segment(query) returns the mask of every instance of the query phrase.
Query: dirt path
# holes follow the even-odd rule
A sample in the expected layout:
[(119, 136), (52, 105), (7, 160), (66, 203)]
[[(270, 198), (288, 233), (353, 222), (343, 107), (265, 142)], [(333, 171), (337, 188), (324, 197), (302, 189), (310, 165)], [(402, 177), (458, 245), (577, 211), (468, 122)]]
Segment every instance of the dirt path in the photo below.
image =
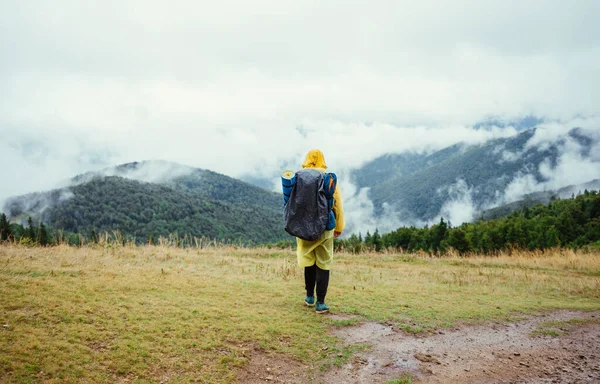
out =
[[(334, 334), (351, 344), (369, 344), (373, 348), (353, 358), (345, 366), (327, 372), (321, 380), (325, 383), (384, 383), (388, 380), (396, 379), (404, 373), (412, 373), (414, 382), (429, 383), (600, 383), (600, 311), (592, 312), (558, 311), (509, 324), (491, 324), (479, 326), (466, 326), (443, 331), (428, 337), (418, 337), (407, 334), (389, 325), (367, 322), (355, 326), (336, 329)], [(586, 321), (556, 324), (556, 332), (564, 334), (558, 337), (549, 335), (531, 336), (532, 332), (540, 329), (544, 322), (555, 321), (565, 322), (572, 319), (587, 319)]]

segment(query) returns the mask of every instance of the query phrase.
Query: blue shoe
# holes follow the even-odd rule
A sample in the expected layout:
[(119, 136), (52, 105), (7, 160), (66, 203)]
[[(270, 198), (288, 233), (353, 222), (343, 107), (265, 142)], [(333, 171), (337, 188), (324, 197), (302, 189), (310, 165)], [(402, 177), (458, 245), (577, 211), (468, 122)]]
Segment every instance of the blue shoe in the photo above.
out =
[(320, 314), (329, 312), (329, 308), (325, 303), (319, 302), (317, 302), (316, 305), (315, 310), (317, 314)]
[(315, 304), (315, 300), (314, 296), (307, 296), (304, 300), (304, 302), (306, 306), (314, 306)]

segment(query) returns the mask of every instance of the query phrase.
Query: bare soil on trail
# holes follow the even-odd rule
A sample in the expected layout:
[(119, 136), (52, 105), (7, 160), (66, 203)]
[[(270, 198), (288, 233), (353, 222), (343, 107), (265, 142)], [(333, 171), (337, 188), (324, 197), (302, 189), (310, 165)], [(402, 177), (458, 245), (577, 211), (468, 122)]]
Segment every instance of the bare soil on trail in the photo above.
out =
[[(319, 380), (325, 383), (383, 383), (409, 373), (414, 383), (516, 383), (538, 384), (547, 383), (600, 383), (600, 312), (555, 311), (537, 316), (529, 316), (518, 322), (505, 324), (494, 323), (474, 326), (464, 326), (438, 331), (433, 335), (425, 337), (410, 335), (388, 324), (364, 322), (355, 326), (335, 328), (333, 333), (349, 344), (366, 344), (370, 346), (368, 350), (351, 358), (346, 365), (329, 371)], [(587, 319), (587, 321), (567, 323), (558, 331), (565, 334), (559, 336), (543, 335), (531, 335), (545, 322), (555, 321), (564, 322), (572, 319)]]
[(309, 367), (301, 363), (282, 356), (266, 352), (260, 348), (255, 346), (247, 349), (244, 354), (249, 360), (248, 366), (237, 370), (237, 382), (245, 384), (274, 383), (285, 383), (298, 384), (314, 382), (313, 378), (309, 374)]

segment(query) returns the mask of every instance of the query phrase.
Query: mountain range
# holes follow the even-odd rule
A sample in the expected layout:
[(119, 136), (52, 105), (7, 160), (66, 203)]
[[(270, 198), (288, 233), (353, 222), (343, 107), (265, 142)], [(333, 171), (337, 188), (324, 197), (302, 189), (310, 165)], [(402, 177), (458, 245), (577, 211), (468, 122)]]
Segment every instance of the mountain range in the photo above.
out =
[[(463, 221), (500, 217), (520, 208), (589, 189), (600, 189), (600, 139), (596, 133), (576, 128), (563, 135), (548, 138), (534, 128), (521, 130), (514, 136), (492, 140), (476, 145), (457, 144), (431, 153), (390, 153), (378, 157), (350, 172), (351, 181), (360, 189), (365, 189), (374, 209), (375, 220), (392, 217), (394, 225), (424, 225), (444, 217), (457, 226)], [(24, 223), (30, 215), (56, 228), (85, 233), (118, 230), (141, 241), (174, 233), (250, 243), (265, 243), (291, 239), (283, 230), (281, 194), (259, 187), (274, 183), (278, 175), (264, 178), (259, 175), (248, 179), (256, 185), (207, 170), (164, 161), (145, 161), (125, 164), (75, 176), (62, 188), (10, 198), (2, 209), (12, 221)], [(587, 172), (578, 178), (566, 177), (569, 169), (587, 168)], [(351, 199), (350, 195), (346, 207), (354, 210)]]
[[(550, 141), (540, 140), (536, 137), (536, 129), (525, 130), (512, 137), (491, 140), (479, 145), (454, 145), (430, 154), (404, 153), (383, 155), (367, 163), (353, 172), (353, 180), (359, 188), (369, 188), (368, 195), (372, 201), (377, 215), (383, 214), (386, 208), (406, 222), (426, 222), (440, 216), (448, 216), (452, 212), (446, 212), (450, 202), (458, 202), (456, 208), (468, 208), (474, 212), (481, 212), (493, 207), (500, 206), (525, 198), (528, 193), (546, 191), (542, 196), (531, 195), (530, 200), (544, 202), (546, 196), (556, 193), (559, 197), (578, 189), (586, 189), (579, 184), (593, 182), (588, 187), (599, 186), (592, 181), (600, 177), (600, 161), (594, 157), (592, 148), (599, 147), (599, 139), (576, 127), (567, 134)], [(565, 175), (557, 174), (563, 168), (577, 168), (576, 160), (597, 166), (596, 171), (565, 189), (564, 180), (569, 180)]]

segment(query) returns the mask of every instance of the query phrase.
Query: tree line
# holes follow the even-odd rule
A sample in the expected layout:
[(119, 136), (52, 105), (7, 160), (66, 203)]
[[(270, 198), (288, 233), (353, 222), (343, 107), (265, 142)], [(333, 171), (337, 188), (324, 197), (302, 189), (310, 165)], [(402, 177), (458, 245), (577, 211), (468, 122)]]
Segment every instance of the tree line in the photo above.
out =
[(471, 252), (488, 254), (507, 249), (542, 250), (557, 247), (579, 248), (591, 244), (600, 245), (600, 192), (587, 190), (578, 196), (572, 195), (571, 199), (555, 200), (546, 205), (539, 204), (532, 207), (525, 207), (502, 218), (488, 221), (480, 220), (474, 223), (466, 223), (454, 227), (442, 217), (437, 224), (422, 228), (412, 227), (402, 227), (382, 235), (377, 229), (372, 235), (368, 231), (364, 239), (360, 233), (351, 235), (348, 239), (336, 240), (336, 248), (358, 253), (367, 250), (381, 251), (385, 249), (394, 249), (412, 252), (422, 251), (434, 254), (443, 253), (451, 249), (463, 254)]
[(9, 221), (4, 213), (0, 213), (0, 241), (5, 241), (14, 239), (20, 242), (24, 242), (30, 244), (49, 245), (49, 235), (46, 227), (42, 222), (36, 229), (30, 216), (28, 219), (28, 226), (26, 227), (20, 224), (14, 224)]
[[(372, 234), (368, 231), (363, 239), (362, 234), (352, 234), (349, 238), (335, 241), (336, 248), (358, 253), (365, 251), (380, 251), (391, 249), (413, 252), (422, 251), (434, 254), (443, 253), (452, 249), (462, 254), (473, 252), (487, 254), (509, 249), (542, 250), (557, 247), (580, 248), (589, 244), (600, 245), (600, 192), (587, 190), (577, 196), (573, 195), (570, 199), (554, 200), (545, 206), (541, 204), (517, 210), (505, 217), (488, 221), (480, 220), (474, 223), (465, 223), (456, 227), (442, 218), (437, 224), (421, 228), (413, 227), (401, 227), (392, 232), (381, 234), (377, 230)], [(10, 223), (3, 212), (0, 216), (0, 241), (12, 240), (29, 245), (50, 245), (61, 243), (76, 245), (99, 241), (99, 233), (94, 230), (84, 234), (48, 228), (43, 222), (36, 224), (29, 218), (26, 226), (16, 223)], [(170, 244), (193, 244), (192, 240), (175, 236), (177, 240)], [(270, 246), (293, 247), (293, 241), (283, 240)], [(149, 235), (143, 242), (157, 244), (158, 236)], [(122, 236), (120, 241), (137, 241)]]
[[(59, 243), (63, 243), (73, 245), (81, 245), (85, 240), (85, 236), (80, 234), (62, 231), (49, 228), (42, 222), (35, 224), (30, 216), (26, 226), (18, 223), (11, 223), (4, 213), (0, 213), (0, 242), (7, 241), (14, 241), (21, 244), (31, 246), (37, 245), (44, 246), (55, 245)], [(95, 236), (97, 241), (97, 235), (92, 232), (90, 239)]]
[(30, 216), (26, 225), (10, 222), (4, 213), (0, 213), (0, 242), (12, 242), (27, 246), (53, 246), (63, 244), (73, 246), (82, 246), (92, 244), (113, 245), (140, 244), (144, 243), (154, 245), (165, 245), (185, 248), (190, 247), (204, 248), (205, 247), (226, 245), (247, 246), (248, 242), (232, 239), (222, 239), (203, 236), (199, 237), (189, 234), (180, 236), (176, 233), (172, 233), (165, 236), (159, 235), (150, 235), (142, 241), (134, 236), (115, 230), (111, 232), (101, 232), (94, 230), (84, 234), (49, 227), (42, 222), (35, 224)]

